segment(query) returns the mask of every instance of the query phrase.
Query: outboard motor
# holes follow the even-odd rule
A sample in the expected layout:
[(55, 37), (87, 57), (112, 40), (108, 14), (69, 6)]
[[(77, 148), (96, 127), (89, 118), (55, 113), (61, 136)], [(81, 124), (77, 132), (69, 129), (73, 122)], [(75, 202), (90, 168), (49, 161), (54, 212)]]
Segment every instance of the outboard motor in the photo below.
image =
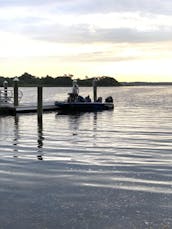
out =
[(113, 100), (112, 96), (108, 96), (105, 100), (105, 102), (109, 103), (113, 103)]

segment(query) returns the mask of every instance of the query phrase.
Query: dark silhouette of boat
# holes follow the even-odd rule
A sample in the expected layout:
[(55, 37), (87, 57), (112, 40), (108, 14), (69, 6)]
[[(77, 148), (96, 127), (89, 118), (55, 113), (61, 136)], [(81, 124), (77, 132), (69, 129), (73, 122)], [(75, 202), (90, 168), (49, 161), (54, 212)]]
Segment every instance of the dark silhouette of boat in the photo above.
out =
[(95, 111), (93, 112), (107, 110), (112, 110), (114, 107), (113, 100), (114, 99), (110, 96), (105, 99), (105, 102), (102, 102), (102, 97), (98, 97), (96, 100), (94, 95), (94, 102), (92, 102), (90, 97), (89, 95), (86, 97), (85, 98), (79, 95), (79, 88), (76, 81), (73, 81), (73, 85), (72, 92), (70, 93), (68, 93), (68, 97), (66, 101), (55, 101), (55, 105), (59, 111), (67, 113), (80, 112), (88, 112)]
[(65, 102), (56, 101), (55, 104), (57, 107), (57, 109), (66, 112), (86, 112), (107, 110), (112, 110), (114, 108), (114, 104), (111, 102), (79, 102), (71, 102), (63, 101)]

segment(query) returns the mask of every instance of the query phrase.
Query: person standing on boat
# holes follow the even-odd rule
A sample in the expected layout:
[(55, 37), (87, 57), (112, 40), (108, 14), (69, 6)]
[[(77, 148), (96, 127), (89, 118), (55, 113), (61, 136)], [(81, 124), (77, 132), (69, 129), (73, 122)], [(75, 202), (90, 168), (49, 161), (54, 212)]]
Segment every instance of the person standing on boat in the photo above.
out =
[(77, 80), (73, 80), (72, 94), (73, 94), (74, 101), (77, 101), (79, 93), (79, 87), (77, 83)]
[(77, 80), (74, 80), (73, 83), (72, 92), (67, 94), (69, 95), (69, 96), (67, 100), (69, 102), (74, 102), (78, 101), (79, 91), (79, 87), (77, 83)]
[(79, 95), (79, 87), (77, 83), (77, 80), (73, 80), (73, 84), (72, 93), (77, 96)]

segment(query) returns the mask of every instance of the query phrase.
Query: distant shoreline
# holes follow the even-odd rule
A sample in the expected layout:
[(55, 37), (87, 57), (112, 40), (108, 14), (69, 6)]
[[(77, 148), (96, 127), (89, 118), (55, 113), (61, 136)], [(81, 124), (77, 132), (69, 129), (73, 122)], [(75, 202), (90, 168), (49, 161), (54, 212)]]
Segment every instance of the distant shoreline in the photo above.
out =
[(172, 82), (120, 82), (121, 86), (172, 86)]

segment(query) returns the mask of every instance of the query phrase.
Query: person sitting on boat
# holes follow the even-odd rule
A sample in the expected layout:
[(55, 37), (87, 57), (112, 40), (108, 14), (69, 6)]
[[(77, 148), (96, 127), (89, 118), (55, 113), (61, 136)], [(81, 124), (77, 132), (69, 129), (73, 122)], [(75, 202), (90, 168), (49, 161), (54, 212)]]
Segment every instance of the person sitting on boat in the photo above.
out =
[(77, 102), (85, 102), (85, 100), (82, 96), (78, 95), (77, 100)]
[(68, 93), (69, 97), (67, 98), (67, 102), (69, 102), (70, 103), (75, 101), (75, 97), (73, 93)]
[(102, 103), (102, 97), (97, 97), (99, 98), (95, 101), (98, 102)]
[(85, 102), (91, 102), (91, 99), (89, 95), (85, 97)]

